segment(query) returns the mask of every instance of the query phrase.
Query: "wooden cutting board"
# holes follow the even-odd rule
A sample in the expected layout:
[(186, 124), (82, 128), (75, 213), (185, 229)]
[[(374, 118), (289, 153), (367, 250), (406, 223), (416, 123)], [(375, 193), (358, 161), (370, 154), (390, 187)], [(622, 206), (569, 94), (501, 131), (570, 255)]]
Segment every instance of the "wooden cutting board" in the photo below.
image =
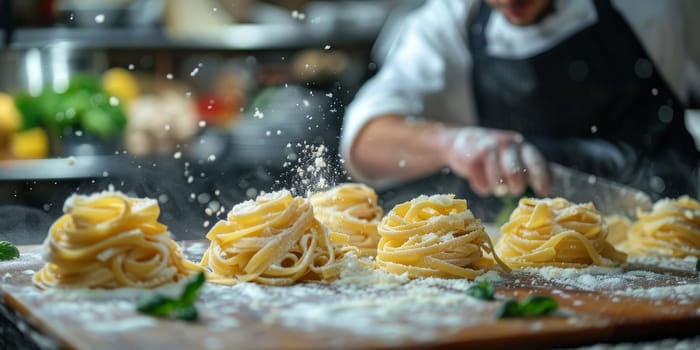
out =
[[(0, 263), (0, 305), (16, 315), (21, 329), (34, 329), (66, 348), (81, 349), (332, 349), (347, 349), (500, 348), (504, 347), (533, 348), (574, 346), (605, 342), (633, 341), (696, 335), (700, 333), (700, 278), (695, 269), (695, 260), (640, 259), (618, 269), (589, 268), (583, 269), (536, 269), (509, 274), (488, 273), (486, 277), (496, 286), (497, 302), (483, 302), (467, 296), (465, 292), (471, 282), (463, 280), (428, 279), (411, 281), (380, 273), (365, 274), (349, 261), (348, 271), (339, 282), (328, 285), (306, 284), (284, 287), (272, 287), (249, 283), (241, 283), (232, 287), (207, 284), (200, 294), (197, 305), (201, 317), (197, 323), (152, 318), (135, 312), (135, 305), (154, 291), (134, 290), (98, 291), (38, 290), (31, 285), (32, 274), (42, 266), (38, 246), (23, 246), (21, 259)], [(526, 297), (529, 293), (547, 295), (559, 300), (560, 312), (554, 316), (535, 318), (499, 320), (494, 316), (505, 299)], [(206, 247), (206, 242), (180, 242), (186, 255), (196, 261)], [(180, 286), (169, 286), (156, 291), (162, 293), (178, 293)]]

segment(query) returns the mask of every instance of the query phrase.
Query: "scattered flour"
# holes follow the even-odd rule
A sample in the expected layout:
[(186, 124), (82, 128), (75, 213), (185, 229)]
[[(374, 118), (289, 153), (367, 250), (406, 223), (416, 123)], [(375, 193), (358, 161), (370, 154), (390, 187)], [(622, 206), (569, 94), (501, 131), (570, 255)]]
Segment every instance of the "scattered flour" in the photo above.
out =
[(143, 316), (121, 320), (117, 320), (109, 322), (91, 322), (86, 324), (88, 330), (92, 332), (103, 333), (115, 333), (128, 332), (134, 330), (138, 330), (150, 327), (156, 327), (158, 324), (158, 320), (152, 317)]
[[(213, 330), (224, 330), (238, 327), (240, 320), (229, 316), (250, 313), (262, 316), (261, 322), (269, 326), (274, 325), (311, 332), (332, 329), (355, 333), (365, 337), (375, 337), (388, 345), (409, 339), (424, 340), (435, 339), (439, 329), (454, 329), (493, 319), (496, 303), (487, 303), (468, 296), (465, 291), (475, 283), (468, 280), (431, 278), (411, 280), (405, 275), (396, 275), (373, 269), (367, 265), (372, 261), (359, 259), (352, 254), (339, 261), (343, 264), (340, 279), (330, 284), (304, 283), (282, 287), (268, 286), (255, 283), (238, 283), (232, 286), (207, 284), (201, 292), (198, 305), (201, 315), (227, 315), (223, 322), (220, 318), (208, 326)], [(460, 310), (481, 310), (487, 308), (488, 312), (474, 312), (474, 317), (465, 318)], [(501, 277), (496, 272), (483, 275), (480, 279), (497, 280)]]
[(682, 285), (662, 287), (642, 288), (629, 288), (616, 292), (616, 294), (642, 298), (661, 299), (673, 299), (680, 300), (680, 302), (686, 303), (700, 299), (700, 284), (688, 284), (686, 285)]
[(370, 266), (372, 260), (359, 260), (354, 254), (348, 254), (340, 260), (341, 267), (340, 278), (332, 283), (334, 286), (386, 286), (399, 285), (408, 282), (409, 278), (407, 274), (399, 275), (394, 274), (375, 269)]
[[(526, 269), (511, 275), (492, 271), (480, 276), (475, 280), (430, 278), (410, 280), (407, 275), (397, 275), (373, 269), (371, 259), (360, 259), (350, 254), (340, 260), (341, 267), (340, 278), (331, 284), (304, 283), (283, 287), (269, 286), (252, 283), (238, 283), (232, 286), (206, 284), (200, 293), (197, 305), (203, 324), (212, 332), (228, 332), (242, 329), (243, 322), (260, 321), (260, 327), (272, 326), (317, 333), (330, 330), (354, 333), (361, 337), (374, 338), (387, 345), (403, 345), (407, 340), (430, 341), (447, 330), (456, 332), (470, 325), (492, 321), (499, 303), (484, 302), (467, 296), (466, 289), (482, 280), (512, 284), (528, 278), (543, 281), (554, 286), (553, 294), (562, 299), (570, 298), (569, 288), (587, 291), (609, 291), (611, 299), (623, 300), (623, 296), (630, 297), (677, 300), (680, 304), (693, 302), (700, 299), (700, 284), (685, 282), (682, 277), (674, 278), (661, 272), (619, 267), (556, 268), (552, 267)], [(22, 272), (15, 276), (4, 274), (0, 287), (20, 297), (40, 318), (65, 320), (90, 332), (108, 335), (147, 329), (157, 326), (158, 319), (138, 314), (135, 309), (137, 303), (155, 293), (175, 296), (182, 290), (182, 283), (164, 286), (154, 290), (128, 289), (107, 290), (65, 289), (39, 290), (31, 286), (16, 286), (15, 278), (27, 279), (32, 261), (39, 259), (39, 254), (25, 254), (13, 263)], [(643, 258), (630, 261), (631, 266), (653, 266), (694, 274), (695, 259), (675, 259)], [(206, 249), (207, 243), (198, 242), (185, 246), (186, 255), (198, 255)], [(659, 287), (643, 287), (645, 280), (673, 282)], [(545, 326), (540, 322), (533, 322), (529, 330), (536, 332)], [(584, 302), (573, 299), (573, 306), (579, 306)], [(328, 345), (346, 347), (348, 342)], [(212, 343), (210, 348), (220, 348), (222, 344)], [(465, 311), (474, 316), (464, 317)], [(54, 301), (46, 304), (46, 298)]]
[(566, 268), (552, 267), (530, 268), (524, 269), (523, 272), (537, 276), (549, 281), (583, 290), (590, 291), (605, 289), (618, 289), (625, 286), (625, 279), (633, 279), (637, 277), (633, 276), (625, 276), (621, 268), (613, 268), (597, 266), (590, 266), (583, 268)]
[(690, 256), (683, 258), (671, 258), (648, 256), (634, 257), (636, 256), (629, 256), (627, 260), (628, 264), (636, 264), (648, 266), (652, 266), (666, 269), (683, 271), (688, 272), (696, 272), (696, 265), (698, 258)]
[[(695, 259), (669, 259), (645, 257), (633, 259), (628, 264), (633, 267), (617, 268), (594, 266), (582, 268), (568, 268), (548, 267), (524, 269), (521, 273), (530, 274), (541, 278), (554, 285), (561, 285), (584, 291), (611, 291), (618, 295), (622, 295), (646, 298), (663, 298), (686, 299), (699, 296), (700, 283), (689, 284), (683, 277), (668, 274), (662, 269), (695, 273)], [(634, 281), (637, 286), (643, 285), (651, 280), (656, 286), (633, 288), (628, 287)], [(640, 266), (651, 270), (639, 270)]]

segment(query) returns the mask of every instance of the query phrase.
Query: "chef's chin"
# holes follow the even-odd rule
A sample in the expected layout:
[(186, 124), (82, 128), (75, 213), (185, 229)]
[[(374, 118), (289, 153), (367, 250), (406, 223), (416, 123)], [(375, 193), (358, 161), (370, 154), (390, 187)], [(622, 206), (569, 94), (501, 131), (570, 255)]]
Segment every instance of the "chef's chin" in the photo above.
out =
[(515, 25), (528, 25), (533, 24), (541, 20), (552, 8), (553, 0), (485, 0), (489, 5), (503, 14), (506, 19), (511, 23)]

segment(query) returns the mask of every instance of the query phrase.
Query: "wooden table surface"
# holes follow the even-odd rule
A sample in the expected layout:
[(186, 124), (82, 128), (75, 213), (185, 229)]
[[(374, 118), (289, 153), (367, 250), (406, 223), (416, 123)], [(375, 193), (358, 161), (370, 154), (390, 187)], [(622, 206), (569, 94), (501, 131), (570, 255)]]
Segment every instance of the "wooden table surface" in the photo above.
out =
[[(131, 290), (55, 290), (41, 291), (31, 285), (32, 274), (42, 266), (38, 246), (22, 246), (20, 259), (0, 263), (0, 302), (29, 326), (52, 341), (36, 341), (39, 347), (61, 347), (79, 349), (325, 349), (408, 349), (443, 348), (447, 349), (516, 347), (531, 348), (576, 346), (604, 342), (634, 341), (698, 335), (700, 331), (700, 278), (695, 269), (695, 259), (674, 260), (652, 259), (633, 261), (623, 268), (607, 269), (596, 267), (581, 269), (535, 269), (508, 274), (489, 273), (486, 277), (496, 286), (497, 302), (483, 302), (467, 296), (465, 292), (471, 282), (463, 280), (428, 279), (412, 281), (379, 273), (368, 279), (348, 272), (340, 281), (329, 285), (306, 284), (284, 287), (272, 287), (243, 282), (233, 287), (205, 284), (197, 303), (201, 317), (197, 323), (152, 318), (135, 312), (136, 304), (155, 291)], [(523, 298), (530, 294), (550, 295), (559, 301), (560, 313), (549, 317), (499, 320), (494, 316), (506, 298)], [(206, 242), (179, 242), (187, 255), (194, 260), (203, 252)], [(178, 293), (180, 286), (167, 286), (156, 291), (160, 293)]]

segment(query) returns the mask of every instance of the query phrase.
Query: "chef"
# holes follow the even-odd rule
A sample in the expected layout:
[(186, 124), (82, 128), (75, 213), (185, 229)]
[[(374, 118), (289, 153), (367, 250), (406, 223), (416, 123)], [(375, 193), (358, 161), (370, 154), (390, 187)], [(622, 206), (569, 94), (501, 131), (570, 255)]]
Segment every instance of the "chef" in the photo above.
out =
[(538, 195), (547, 195), (550, 178), (547, 162), (556, 162), (643, 189), (655, 197), (685, 194), (696, 195), (698, 151), (686, 127), (684, 116), (693, 96), (700, 96), (700, 19), (700, 1), (612, 0), (437, 0), (428, 2), (407, 17), (378, 73), (362, 87), (346, 111), (340, 148), (348, 169), (355, 178), (382, 189), (449, 170), (480, 196), (508, 194), (519, 195), (529, 187)]

